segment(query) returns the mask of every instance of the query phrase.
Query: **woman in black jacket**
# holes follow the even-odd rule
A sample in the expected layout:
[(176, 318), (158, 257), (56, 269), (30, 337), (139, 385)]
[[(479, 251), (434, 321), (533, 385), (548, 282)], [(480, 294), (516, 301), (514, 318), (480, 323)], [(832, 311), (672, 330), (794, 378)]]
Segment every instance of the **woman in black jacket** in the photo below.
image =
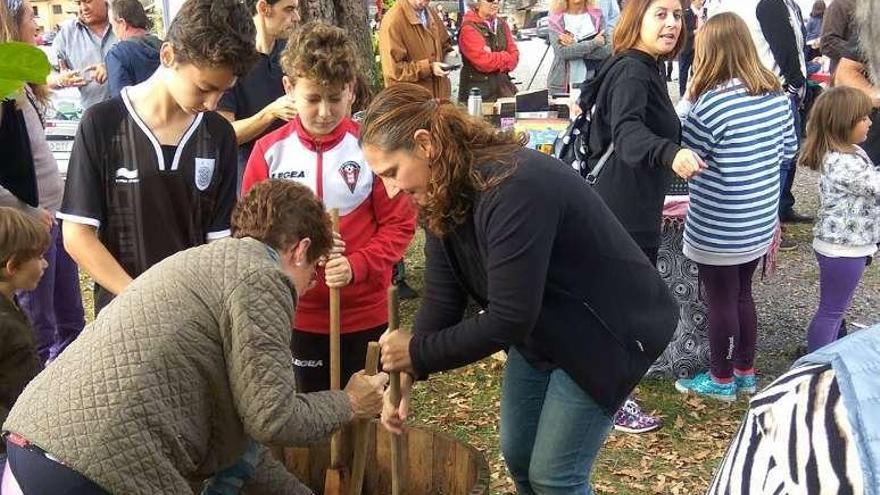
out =
[[(508, 349), (501, 404), (501, 447), (519, 493), (590, 494), (589, 478), (592, 463), (611, 427), (611, 416), (669, 341), (677, 320), (677, 309), (660, 277), (601, 200), (573, 170), (549, 156), (522, 147), (522, 138), (498, 132), (484, 121), (469, 117), (462, 107), (433, 99), (427, 89), (403, 83), (384, 90), (368, 109), (360, 136), (366, 160), (392, 196), (400, 192), (413, 196), (427, 231), (424, 298), (411, 335), (406, 332), (385, 333), (380, 341), (384, 370), (406, 372), (402, 377), (403, 400), (396, 410), (387, 400), (382, 421), (392, 431), (399, 432), (408, 413), (412, 379), (472, 363), (502, 349)], [(481, 315), (463, 317), (469, 295), (483, 307)]]
[[(628, 0), (624, 5), (613, 39), (613, 57), (605, 64), (614, 64), (603, 68), (605, 74), (600, 83), (586, 86), (580, 100), (595, 102), (596, 114), (590, 131), (588, 168), (593, 167), (613, 143), (614, 150), (594, 186), (598, 193), (652, 263), (656, 264), (660, 241), (661, 218), (665, 194), (672, 178), (670, 168), (685, 179), (706, 167), (697, 155), (679, 145), (681, 132), (679, 120), (669, 96), (663, 61), (673, 59), (685, 40), (682, 34), (682, 5), (680, 0)], [(614, 417), (614, 429), (631, 433), (645, 433), (659, 428), (663, 423), (657, 418), (643, 414), (636, 401), (628, 400)]]
[(589, 88), (595, 92), (596, 116), (590, 133), (588, 166), (595, 163), (613, 142), (614, 151), (595, 185), (596, 190), (651, 261), (655, 263), (660, 241), (661, 217), (664, 199), (671, 177), (670, 169), (686, 180), (706, 166), (696, 154), (680, 146), (680, 122), (669, 96), (667, 84), (662, 73), (663, 60), (674, 57), (682, 43), (682, 8), (680, 0), (627, 0), (615, 31), (613, 53), (622, 55), (607, 72), (598, 88)]

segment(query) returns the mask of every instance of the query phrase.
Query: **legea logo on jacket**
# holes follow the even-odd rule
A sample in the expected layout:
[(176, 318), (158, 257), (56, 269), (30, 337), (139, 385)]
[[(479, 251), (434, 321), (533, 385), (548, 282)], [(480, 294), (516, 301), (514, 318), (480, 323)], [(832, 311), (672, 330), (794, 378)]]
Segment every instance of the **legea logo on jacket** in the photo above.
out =
[(357, 185), (361, 167), (360, 164), (354, 161), (347, 161), (340, 166), (339, 171), (352, 194), (354, 193)]

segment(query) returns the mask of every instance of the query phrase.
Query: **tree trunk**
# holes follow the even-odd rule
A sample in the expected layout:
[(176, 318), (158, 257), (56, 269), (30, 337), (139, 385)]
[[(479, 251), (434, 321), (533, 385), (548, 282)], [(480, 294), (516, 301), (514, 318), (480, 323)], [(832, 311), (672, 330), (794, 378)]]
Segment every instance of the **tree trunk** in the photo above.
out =
[(362, 70), (367, 81), (373, 80), (374, 58), (368, 11), (364, 0), (305, 0), (300, 2), (300, 9), (302, 22), (318, 20), (341, 27), (347, 31), (355, 47), (357, 56)]

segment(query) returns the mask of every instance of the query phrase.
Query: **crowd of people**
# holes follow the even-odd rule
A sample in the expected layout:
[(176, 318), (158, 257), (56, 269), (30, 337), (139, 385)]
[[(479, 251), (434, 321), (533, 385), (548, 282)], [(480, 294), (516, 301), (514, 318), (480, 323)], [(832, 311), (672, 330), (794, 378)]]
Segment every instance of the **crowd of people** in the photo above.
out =
[[(547, 78), (550, 93), (575, 95), (580, 112), (591, 117), (577, 161), (569, 163), (528, 148), (524, 135), (500, 131), (459, 104), (477, 87), (486, 102), (516, 94), (517, 40), (494, 0), (469, 0), (455, 42), (447, 18), (425, 0), (399, 0), (380, 18), (378, 44), (384, 89), (374, 96), (347, 31), (321, 22), (300, 23), (298, 0), (186, 0), (160, 40), (139, 0), (79, 0), (77, 19), (63, 25), (54, 40), (54, 69), (45, 84), (30, 83), (2, 104), (0, 121), (0, 374), (1, 494), (208, 493), (311, 493), (266, 447), (318, 442), (354, 419), (379, 417), (388, 430), (401, 434), (413, 407), (411, 391), (417, 381), (507, 351), (500, 403), (500, 447), (519, 494), (591, 494), (591, 468), (611, 429), (643, 434), (661, 427), (660, 419), (643, 413), (631, 393), (674, 336), (679, 310), (657, 268), (665, 196), (675, 175), (689, 186), (682, 254), (695, 263), (708, 312), (709, 370), (675, 381), (676, 390), (729, 402), (748, 394), (753, 406), (709, 488), (710, 493), (820, 493), (846, 486), (851, 494), (880, 489), (875, 412), (880, 338), (876, 328), (846, 337), (845, 314), (880, 241), (880, 125), (880, 86), (871, 68), (880, 9), (874, 0), (818, 0), (806, 19), (795, 0), (561, 0), (550, 3), (548, 42), (554, 56)], [(762, 393), (754, 363), (759, 327), (751, 283), (759, 265), (788, 242), (784, 223), (812, 222), (821, 296), (804, 338), (808, 354)], [(426, 232), (424, 287), (412, 332), (388, 332), (387, 287), (405, 283), (402, 259), (419, 226)], [(64, 181), (43, 131), (52, 90), (77, 87), (84, 108)], [(38, 43), (30, 0), (0, 0), (0, 42)], [(796, 213), (791, 189), (798, 166), (819, 172), (819, 207), (815, 219)], [(341, 293), (341, 390), (330, 390), (330, 291)], [(401, 404), (391, 403), (385, 373), (367, 377), (361, 370), (369, 341), (380, 342), (382, 370), (401, 373)], [(86, 327), (79, 270), (93, 280), (95, 320)], [(667, 62), (678, 60), (678, 104), (670, 96)], [(823, 90), (808, 79), (829, 69), (832, 86)], [(450, 74), (459, 70), (459, 95), (451, 95)], [(794, 435), (801, 426), (821, 434)]]

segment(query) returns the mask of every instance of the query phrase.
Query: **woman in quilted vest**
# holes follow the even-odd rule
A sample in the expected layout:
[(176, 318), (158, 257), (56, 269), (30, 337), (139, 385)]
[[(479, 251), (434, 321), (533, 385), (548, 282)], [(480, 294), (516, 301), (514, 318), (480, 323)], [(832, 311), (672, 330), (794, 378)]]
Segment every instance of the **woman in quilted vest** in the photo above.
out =
[(293, 182), (271, 180), (255, 185), (236, 207), (232, 220), (233, 237), (174, 254), (146, 271), (101, 312), (76, 341), (23, 391), (4, 424), (8, 458), (2, 494), (75, 494), (176, 495), (194, 492), (209, 478), (244, 459), (244, 490), (248, 493), (299, 495), (313, 494), (278, 462), (263, 445), (295, 445), (319, 441), (353, 419), (373, 417), (379, 412), (387, 376), (366, 377), (361, 371), (353, 376), (345, 390), (298, 394), (290, 357), (290, 325), (299, 296), (314, 284), (316, 262), (330, 251), (333, 243), (329, 220), (322, 204), (307, 187)]
[(502, 97), (515, 96), (517, 89), (508, 74), (516, 68), (519, 58), (518, 48), (506, 21), (498, 17), (499, 0), (468, 0), (469, 9), (464, 16), (459, 35), (459, 44), (463, 65), (460, 76), (459, 101), (466, 102), (471, 88), (480, 88), (483, 102), (493, 102)]

